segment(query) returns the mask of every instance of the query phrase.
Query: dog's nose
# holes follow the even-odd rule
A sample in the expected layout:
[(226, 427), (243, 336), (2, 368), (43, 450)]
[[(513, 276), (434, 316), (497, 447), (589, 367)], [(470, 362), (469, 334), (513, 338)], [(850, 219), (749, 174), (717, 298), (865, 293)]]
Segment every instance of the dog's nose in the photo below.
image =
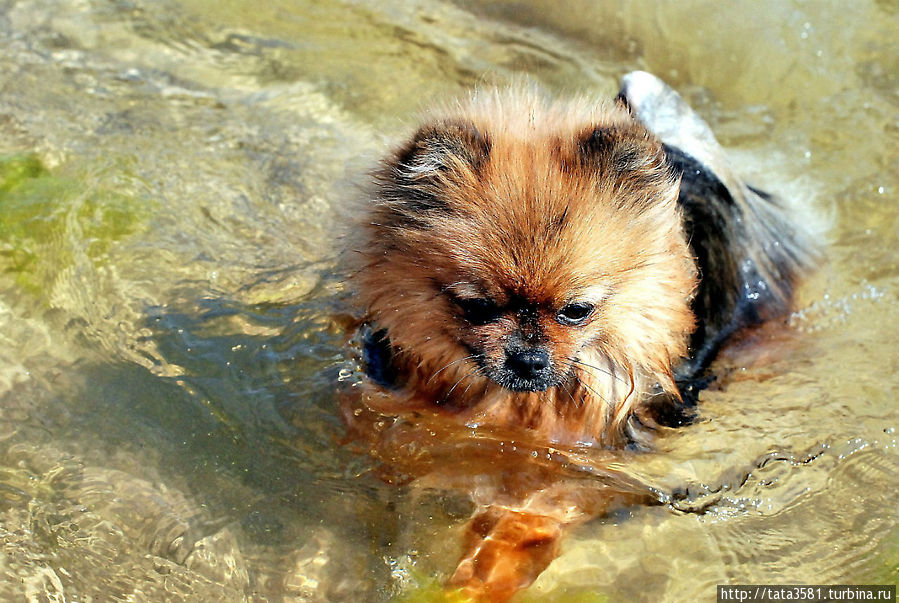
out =
[(509, 353), (506, 362), (508, 368), (519, 377), (525, 379), (533, 379), (541, 375), (539, 374), (550, 366), (550, 359), (548, 353), (542, 350), (528, 349)]

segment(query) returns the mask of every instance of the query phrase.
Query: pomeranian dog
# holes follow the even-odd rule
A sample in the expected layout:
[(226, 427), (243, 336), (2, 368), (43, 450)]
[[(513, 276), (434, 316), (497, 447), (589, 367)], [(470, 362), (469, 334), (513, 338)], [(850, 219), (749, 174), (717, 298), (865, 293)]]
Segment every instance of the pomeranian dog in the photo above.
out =
[[(357, 243), (352, 292), (364, 316), (363, 351), (366, 376), (356, 387), (345, 417), (352, 430), (387, 464), (401, 465), (406, 479), (443, 475), (434, 485), (477, 483), (492, 466), (485, 462), (463, 479), (452, 479), (432, 462), (419, 464), (400, 461), (396, 441), (410, 442), (384, 426), (383, 417), (416, 418), (431, 437), (449, 425), (489, 431), (550, 449), (646, 447), (656, 427), (684, 422), (706, 369), (723, 342), (736, 331), (788, 311), (794, 286), (812, 257), (771, 196), (745, 185), (731, 170), (708, 127), (669, 87), (647, 72), (626, 75), (620, 96), (612, 102), (554, 101), (533, 88), (477, 92), (467, 99), (435, 113), (378, 168)], [(582, 521), (609, 507), (564, 479), (552, 479), (552, 467), (517, 459), (514, 479), (506, 469), (490, 489), (471, 493), (479, 508), (470, 524), (462, 561), (449, 582), (477, 599), (503, 600), (532, 581), (554, 556), (562, 526)]]

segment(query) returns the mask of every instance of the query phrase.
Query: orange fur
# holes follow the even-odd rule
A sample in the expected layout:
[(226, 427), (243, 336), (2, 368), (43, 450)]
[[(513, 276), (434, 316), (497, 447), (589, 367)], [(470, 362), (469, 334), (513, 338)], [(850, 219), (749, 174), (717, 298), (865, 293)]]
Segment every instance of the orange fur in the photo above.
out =
[[(436, 115), (383, 164), (375, 176), (373, 202), (365, 216), (353, 284), (368, 323), (388, 337), (395, 382), (383, 387), (366, 380), (344, 402), (344, 416), (354, 435), (369, 444), (371, 453), (399, 476), (420, 478), (447, 487), (470, 488), (480, 508), (470, 523), (463, 558), (449, 582), (477, 600), (504, 600), (533, 580), (555, 556), (562, 527), (587, 520), (615, 503), (645, 499), (646, 493), (622, 492), (559, 475), (558, 467), (498, 458), (474, 460), (481, 452), (463, 447), (459, 427), (506, 435), (538, 447), (595, 446), (613, 448), (641, 439), (642, 408), (657, 395), (679, 400), (671, 366), (685, 356), (694, 318), (689, 305), (698, 279), (677, 204), (678, 180), (670, 174), (661, 143), (617, 104), (549, 101), (533, 90), (481, 93)], [(546, 350), (545, 379), (527, 389), (503, 385), (514, 346)], [(438, 466), (426, 433), (459, 446), (452, 467)], [(472, 300), (489, 300), (490, 321), (472, 320), (463, 305)], [(561, 314), (569, 304), (587, 304), (593, 312), (574, 325)], [(497, 475), (485, 487), (483, 476), (493, 469)]]
[[(618, 447), (628, 439), (628, 420), (639, 404), (659, 388), (677, 398), (671, 364), (684, 356), (694, 320), (688, 304), (695, 286), (696, 272), (676, 204), (678, 185), (664, 162), (661, 144), (616, 104), (552, 103), (530, 90), (509, 93), (483, 93), (447, 111), (419, 132), (419, 137), (435, 137), (441, 144), (414, 150), (414, 165), (400, 165), (403, 148), (376, 175), (382, 186), (368, 217), (355, 284), (370, 321), (389, 334), (406, 385), (391, 395), (400, 409), (448, 409), (467, 425), (522, 426), (557, 444), (599, 443)], [(509, 392), (486, 376), (471, 356), (472, 347), (483, 351), (486, 364), (501, 362), (502, 346), (517, 321), (507, 317), (479, 328), (467, 324), (445, 291), (488, 296), (501, 305), (518, 295), (541, 308), (537, 326), (568, 379), (547, 391)], [(576, 328), (560, 325), (553, 313), (570, 300), (583, 298), (597, 304), (588, 324)], [(433, 194), (448, 210), (421, 216), (405, 207), (403, 194)], [(477, 170), (466, 159), (473, 141), (465, 140), (472, 128), (489, 141), (489, 154)], [(585, 158), (579, 145), (597, 129), (603, 131), (603, 146)], [(410, 181), (404, 188), (391, 185), (399, 170)], [(409, 220), (426, 221), (426, 228), (410, 227)]]

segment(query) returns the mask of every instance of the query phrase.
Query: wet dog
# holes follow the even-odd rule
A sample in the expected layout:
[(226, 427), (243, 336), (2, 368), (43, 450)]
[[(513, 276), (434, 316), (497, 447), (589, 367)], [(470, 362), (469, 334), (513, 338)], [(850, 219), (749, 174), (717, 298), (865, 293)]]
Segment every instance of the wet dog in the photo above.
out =
[(538, 459), (560, 449), (646, 447), (658, 426), (685, 422), (707, 367), (722, 344), (738, 330), (778, 316), (789, 310), (793, 288), (812, 258), (773, 197), (746, 185), (732, 172), (711, 132), (674, 91), (648, 73), (626, 75), (619, 98), (607, 103), (553, 100), (532, 88), (482, 92), (436, 113), (378, 169), (357, 242), (353, 289), (366, 323), (363, 346), (367, 378), (355, 388), (345, 416), (355, 436), (366, 439), (374, 455), (409, 478), (428, 479), (437, 486), (468, 488), (477, 505), (461, 561), (450, 581), (475, 598), (504, 599), (531, 581), (553, 559), (562, 527), (602, 513), (609, 505), (641, 499), (637, 490), (577, 485), (548, 463), (519, 459), (499, 469), (495, 461), (466, 463), (465, 445), (455, 458), (407, 453), (416, 429), (460, 444), (472, 430), (526, 443)]

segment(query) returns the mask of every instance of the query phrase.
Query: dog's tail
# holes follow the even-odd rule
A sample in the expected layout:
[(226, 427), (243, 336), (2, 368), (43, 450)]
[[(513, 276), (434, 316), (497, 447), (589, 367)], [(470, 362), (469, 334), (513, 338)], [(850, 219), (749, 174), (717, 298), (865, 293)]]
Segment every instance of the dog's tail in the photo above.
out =
[(773, 319), (790, 311), (797, 281), (819, 261), (818, 253), (803, 234), (788, 217), (783, 203), (774, 196), (747, 185), (733, 170), (709, 127), (676, 92), (656, 77), (646, 72), (632, 72), (623, 77), (619, 99), (634, 117), (663, 142), (671, 168), (681, 177), (679, 204), (683, 213), (685, 229), (702, 277), (692, 305), (699, 326), (692, 336), (690, 356), (676, 371), (680, 382), (695, 379), (711, 362), (723, 342), (738, 329)]

